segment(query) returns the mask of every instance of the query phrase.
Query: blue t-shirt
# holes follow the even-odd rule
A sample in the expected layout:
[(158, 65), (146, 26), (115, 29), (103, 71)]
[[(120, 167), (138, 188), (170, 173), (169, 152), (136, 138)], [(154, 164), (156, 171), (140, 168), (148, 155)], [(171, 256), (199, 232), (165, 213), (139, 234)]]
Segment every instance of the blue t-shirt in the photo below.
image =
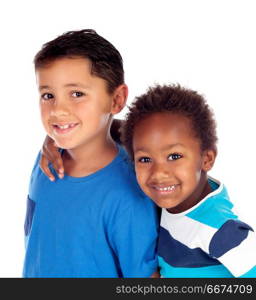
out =
[(31, 176), (25, 224), (25, 241), (26, 249), (23, 272), (23, 277), (149, 277), (157, 269), (156, 245), (158, 230), (158, 219), (156, 207), (152, 201), (143, 194), (137, 183), (134, 170), (125, 151), (119, 146), (119, 152), (115, 159), (108, 165), (95, 173), (85, 177), (77, 178), (65, 175), (63, 179), (52, 182), (42, 173), (38, 164), (40, 155), (38, 157)]
[(256, 277), (256, 236), (254, 231), (248, 224), (241, 222), (233, 211), (233, 204), (231, 203), (225, 186), (216, 180), (209, 178), (209, 182), (213, 191), (196, 205), (190, 209), (184, 212), (176, 214), (171, 214), (165, 209), (162, 210), (161, 223), (159, 235), (158, 255), (159, 259), (160, 272), (162, 277), (215, 277), (219, 278), (224, 277)]

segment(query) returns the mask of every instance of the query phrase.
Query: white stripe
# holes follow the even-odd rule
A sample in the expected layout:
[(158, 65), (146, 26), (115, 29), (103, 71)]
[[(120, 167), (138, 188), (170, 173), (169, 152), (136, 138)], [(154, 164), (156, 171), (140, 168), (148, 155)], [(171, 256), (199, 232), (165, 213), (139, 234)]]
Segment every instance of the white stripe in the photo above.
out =
[(209, 254), (209, 245), (212, 238), (215, 233), (216, 233), (217, 229), (197, 221), (186, 216), (182, 216), (175, 218), (164, 209), (162, 211), (161, 226), (167, 230), (171, 235), (175, 239), (192, 249), (200, 247), (204, 251)]
[(217, 259), (235, 276), (236, 277), (237, 277), (241, 276), (247, 272), (256, 265), (256, 236), (254, 232), (250, 231), (249, 232), (247, 238), (239, 245), (236, 247), (232, 249)]

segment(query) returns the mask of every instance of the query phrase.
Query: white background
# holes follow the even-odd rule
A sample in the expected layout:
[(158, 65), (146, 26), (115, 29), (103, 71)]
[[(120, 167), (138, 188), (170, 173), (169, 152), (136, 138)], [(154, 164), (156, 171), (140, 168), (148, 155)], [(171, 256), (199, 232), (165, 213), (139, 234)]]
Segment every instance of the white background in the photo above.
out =
[[(255, 39), (256, 20), (255, 1), (247, 1), (167, 0), (149, 1), (151, 0), (65, 1), (48, 0), (40, 1), (10, 1), (1, 1), (0, 8), (1, 33), (0, 38), (0, 74), (1, 78), (0, 115), (1, 135), (0, 160), (1, 192), (0, 203), (0, 277), (21, 277), (24, 253), (23, 228), (28, 181), (35, 157), (42, 144), (45, 135), (39, 118), (38, 101), (32, 61), (35, 54), (44, 43), (67, 31), (85, 28), (92, 28), (115, 45), (122, 54), (126, 73), (126, 81), (129, 87), (129, 104), (135, 96), (144, 92), (148, 86), (157, 83), (179, 83), (187, 87), (197, 90), (204, 95), (215, 112), (218, 125), (219, 143), (219, 153), (216, 164), (210, 175), (224, 181), (235, 204), (240, 211), (241, 219), (256, 227), (255, 211), (256, 199), (254, 192), (256, 159), (255, 143), (256, 101), (255, 81), (256, 77), (256, 48)], [(126, 110), (117, 117), (122, 118)]]

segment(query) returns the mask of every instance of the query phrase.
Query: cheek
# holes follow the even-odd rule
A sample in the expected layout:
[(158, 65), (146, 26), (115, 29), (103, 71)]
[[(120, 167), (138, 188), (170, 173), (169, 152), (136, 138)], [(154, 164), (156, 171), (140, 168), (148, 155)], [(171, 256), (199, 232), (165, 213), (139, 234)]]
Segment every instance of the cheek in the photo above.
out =
[(147, 174), (146, 170), (140, 167), (135, 167), (136, 175), (137, 180), (140, 186), (143, 187), (145, 186), (147, 179)]
[(97, 105), (89, 105), (89, 103), (80, 103), (77, 105), (72, 107), (72, 114), (82, 120), (91, 120), (90, 123), (94, 123), (97, 122), (103, 118), (104, 118), (105, 115), (103, 111), (102, 112), (102, 107), (101, 107)]
[(180, 165), (175, 171), (175, 175), (181, 179), (182, 180), (187, 182), (198, 181), (200, 178), (201, 172), (201, 168), (199, 163), (191, 162)]
[(40, 110), (41, 118), (43, 123), (47, 122), (48, 119), (50, 115), (50, 107), (46, 105), (40, 105)]
[(194, 162), (192, 163), (184, 164), (181, 168), (177, 169), (176, 175), (182, 180), (185, 182), (192, 184), (196, 184), (199, 182), (201, 174), (201, 166), (199, 162)]

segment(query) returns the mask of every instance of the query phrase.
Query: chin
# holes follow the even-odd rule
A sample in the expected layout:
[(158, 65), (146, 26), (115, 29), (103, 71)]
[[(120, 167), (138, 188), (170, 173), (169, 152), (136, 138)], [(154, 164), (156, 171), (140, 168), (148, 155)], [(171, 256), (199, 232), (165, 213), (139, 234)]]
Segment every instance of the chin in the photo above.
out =
[(56, 145), (60, 148), (62, 149), (69, 150), (73, 149), (77, 146), (70, 144), (72, 143), (66, 143), (55, 141)]
[(162, 207), (160, 208), (170, 209), (174, 208), (178, 206), (179, 206), (180, 203), (174, 203), (170, 201), (162, 200), (158, 201), (153, 200), (157, 206)]
[(170, 206), (171, 205), (167, 205), (169, 204), (163, 201), (154, 200), (154, 199), (150, 197), (151, 199), (158, 207), (163, 208), (169, 208)]

